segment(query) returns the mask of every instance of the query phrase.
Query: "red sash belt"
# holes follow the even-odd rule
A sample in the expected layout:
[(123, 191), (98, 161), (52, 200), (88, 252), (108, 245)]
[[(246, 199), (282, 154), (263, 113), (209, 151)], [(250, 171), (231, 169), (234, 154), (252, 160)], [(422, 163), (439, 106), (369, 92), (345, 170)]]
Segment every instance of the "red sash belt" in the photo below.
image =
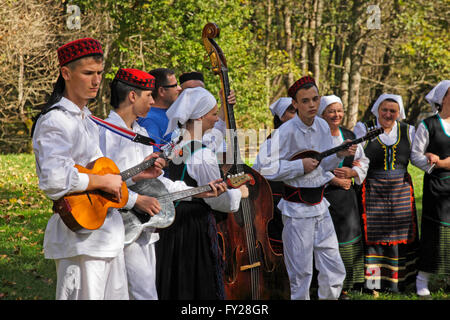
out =
[(304, 203), (310, 205), (317, 205), (322, 201), (325, 187), (325, 185), (320, 187), (313, 188), (301, 187), (294, 187), (284, 184), (283, 187), (284, 187), (283, 194), (283, 199), (287, 201), (299, 203)]

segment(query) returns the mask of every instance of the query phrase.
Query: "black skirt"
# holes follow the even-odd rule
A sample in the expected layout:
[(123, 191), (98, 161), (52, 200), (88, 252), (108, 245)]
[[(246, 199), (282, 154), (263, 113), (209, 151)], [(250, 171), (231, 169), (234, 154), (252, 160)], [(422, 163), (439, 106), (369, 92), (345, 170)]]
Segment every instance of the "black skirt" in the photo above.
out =
[(444, 172), (440, 174), (425, 174), (423, 185), (423, 198), (421, 232), (419, 259), (419, 270), (433, 273), (446, 274), (450, 274), (450, 173)]
[(210, 208), (204, 203), (196, 201), (181, 201), (176, 207), (176, 216), (173, 224), (167, 228), (159, 230), (160, 239), (156, 244), (156, 283), (159, 300), (207, 300), (224, 299), (224, 292), (222, 274), (221, 256), (218, 252), (216, 223)]

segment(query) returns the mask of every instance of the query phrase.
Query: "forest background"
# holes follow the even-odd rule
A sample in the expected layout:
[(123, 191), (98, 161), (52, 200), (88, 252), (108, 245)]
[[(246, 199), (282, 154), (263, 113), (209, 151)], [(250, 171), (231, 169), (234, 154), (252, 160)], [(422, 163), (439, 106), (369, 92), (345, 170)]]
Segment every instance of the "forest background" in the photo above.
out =
[(290, 85), (301, 76), (308, 74), (315, 77), (322, 95), (335, 94), (342, 98), (346, 112), (344, 124), (351, 129), (358, 120), (370, 118), (370, 106), (382, 92), (401, 94), (404, 101), (408, 123), (414, 124), (431, 110), (424, 99), (429, 90), (441, 80), (450, 78), (449, 23), (450, 0), (380, 0), (376, 1), (310, 0), (225, 0), (161, 0), (155, 1), (105, 0), (101, 1), (87, 0), (60, 1), (52, 0), (0, 0), (0, 154), (31, 152), (30, 132), (32, 120), (48, 97), (58, 76), (56, 49), (66, 42), (88, 36), (101, 40), (105, 54), (105, 77), (97, 100), (91, 107), (92, 112), (99, 117), (106, 117), (109, 111), (109, 84), (119, 67), (140, 68), (147, 71), (159, 67), (173, 68), (178, 76), (183, 72), (196, 70), (204, 73), (207, 88), (216, 94), (219, 89), (219, 78), (213, 75), (201, 38), (202, 29), (207, 22), (215, 22), (220, 28), (220, 36), (216, 39), (227, 59), (231, 84), (237, 95), (235, 110), (238, 128), (272, 128), (272, 117), (267, 107), (280, 97), (285, 96)]

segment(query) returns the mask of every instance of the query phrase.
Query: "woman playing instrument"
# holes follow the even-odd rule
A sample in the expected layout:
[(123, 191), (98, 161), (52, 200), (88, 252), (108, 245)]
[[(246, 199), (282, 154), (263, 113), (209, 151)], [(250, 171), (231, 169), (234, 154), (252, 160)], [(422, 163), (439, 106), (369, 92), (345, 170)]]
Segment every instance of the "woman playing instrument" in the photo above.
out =
[(428, 281), (431, 274), (450, 275), (450, 195), (450, 80), (444, 80), (431, 90), (426, 99), (437, 113), (421, 122), (418, 126), (412, 148), (411, 161), (416, 166), (425, 171), (423, 186), (421, 234), (418, 267), (419, 271), (416, 280), (416, 288), (418, 296), (429, 296)]
[[(228, 190), (216, 198), (201, 199), (190, 201), (180, 201), (176, 206), (176, 217), (174, 222), (170, 227), (160, 230), (160, 240), (156, 245), (157, 263), (157, 285), (159, 299), (224, 299), (224, 285), (222, 277), (222, 258), (217, 240), (216, 222), (212, 210), (226, 213), (238, 211), (241, 198), (248, 196), (248, 188), (244, 185), (237, 189)], [(167, 112), (169, 118), (168, 133), (180, 126), (183, 139), (177, 152), (179, 157), (173, 159), (169, 166), (170, 179), (175, 180), (184, 180), (188, 186), (202, 185), (210, 181), (221, 177), (216, 155), (202, 144), (202, 137), (218, 120), (216, 99), (206, 89), (198, 87), (185, 89)]]
[(269, 143), (263, 144), (256, 160), (259, 164), (261, 174), (270, 180), (283, 181), (284, 185), (283, 199), (279, 202), (278, 207), (281, 211), (284, 225), (282, 234), (284, 258), (290, 282), (291, 294), (291, 299), (310, 299), (309, 291), (313, 273), (313, 255), (316, 267), (319, 271), (318, 280), (319, 288), (318, 293), (319, 299), (337, 299), (340, 295), (345, 275), (345, 268), (339, 253), (337, 239), (328, 208), (329, 204), (327, 200), (322, 197), (324, 186), (334, 177), (329, 171), (337, 167), (343, 157), (353, 155), (356, 150), (356, 146), (352, 146), (349, 150), (342, 150), (337, 153), (325, 158), (320, 162), (312, 156), (293, 160), (293, 157), (306, 148), (318, 153), (332, 148), (333, 144), (328, 125), (324, 120), (316, 116), (318, 109), (320, 98), (317, 87), (313, 78), (307, 76), (299, 79), (288, 90), (293, 105), (297, 110), (297, 115), (279, 127), (272, 136)]
[(403, 291), (408, 284), (415, 278), (418, 240), (417, 223), (414, 194), (411, 178), (407, 170), (410, 158), (412, 143), (414, 139), (415, 128), (401, 121), (406, 117), (401, 96), (392, 94), (382, 94), (376, 101), (371, 110), (377, 119), (364, 123), (358, 122), (353, 131), (358, 137), (363, 135), (372, 127), (383, 127), (384, 133), (364, 144), (364, 151), (370, 162), (367, 176), (361, 188), (362, 210), (365, 244), (365, 262), (366, 288), (373, 290), (386, 290), (394, 292)]
[[(346, 275), (340, 299), (348, 299), (347, 291), (353, 288), (355, 284), (364, 283), (364, 260), (361, 223), (358, 201), (352, 181), (359, 185), (363, 182), (366, 176), (369, 163), (369, 159), (365, 156), (361, 145), (359, 144), (354, 157), (347, 157), (342, 160), (338, 168), (333, 170), (335, 177), (331, 180), (329, 185), (325, 189), (324, 196), (330, 203), (329, 211), (333, 221), (339, 244), (339, 250), (346, 269)], [(334, 95), (330, 95), (321, 97), (318, 114), (328, 123), (335, 146), (341, 145), (346, 139), (354, 140), (355, 136), (351, 131), (341, 126), (344, 115), (344, 110), (342, 102), (340, 98)]]

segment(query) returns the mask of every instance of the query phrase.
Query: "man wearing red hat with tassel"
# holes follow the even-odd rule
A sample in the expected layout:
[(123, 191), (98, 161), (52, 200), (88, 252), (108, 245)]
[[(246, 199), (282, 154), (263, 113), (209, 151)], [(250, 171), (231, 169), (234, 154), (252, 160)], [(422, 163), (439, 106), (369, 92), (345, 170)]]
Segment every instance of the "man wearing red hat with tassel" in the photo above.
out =
[[(103, 53), (101, 45), (96, 39), (84, 38), (67, 43), (57, 50), (60, 67), (60, 74), (50, 99), (34, 123), (32, 134), (39, 186), (51, 200), (56, 200), (68, 194), (97, 190), (112, 194), (119, 199), (122, 182), (121, 176), (114, 174), (97, 175), (79, 172), (73, 165), (77, 164), (83, 166), (103, 156), (99, 146), (99, 133), (97, 125), (88, 118), (91, 114), (87, 107), (88, 102), (97, 96), (103, 73)], [(109, 299), (116, 300), (129, 299), (123, 251), (124, 243), (124, 224), (117, 209), (109, 209), (103, 225), (95, 230), (80, 229), (74, 232), (66, 226), (59, 214), (53, 214), (47, 225), (44, 238), (44, 252), (46, 259), (55, 259), (57, 274), (56, 299), (85, 300), (96, 300)]]

